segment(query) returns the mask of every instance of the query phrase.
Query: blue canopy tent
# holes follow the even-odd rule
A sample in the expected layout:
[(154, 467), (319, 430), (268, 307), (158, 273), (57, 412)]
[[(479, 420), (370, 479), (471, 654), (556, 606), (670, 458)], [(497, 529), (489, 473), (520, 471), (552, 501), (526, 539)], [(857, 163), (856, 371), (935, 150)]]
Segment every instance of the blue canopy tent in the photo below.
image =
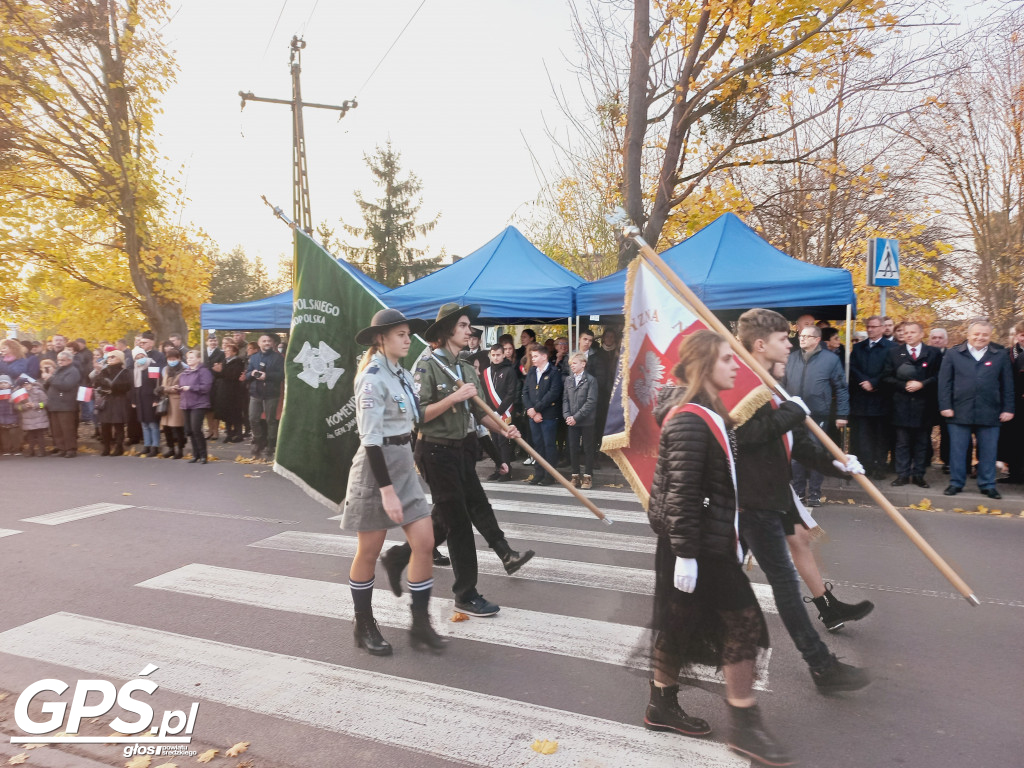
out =
[[(278, 295), (254, 301), (229, 304), (201, 304), (200, 327), (204, 329), (268, 330), (278, 330), (285, 331), (290, 329), (293, 307), (293, 292), (291, 289)], [(342, 259), (337, 259), (340, 266), (351, 274), (370, 290), (379, 295), (386, 293), (390, 289), (368, 277), (357, 268)]]
[[(794, 259), (768, 243), (734, 214), (726, 213), (684, 241), (664, 251), (661, 256), (708, 308), (724, 319), (733, 319), (750, 307), (772, 308), (792, 319), (802, 314), (810, 314), (819, 319), (841, 319), (854, 310), (856, 302), (851, 274), (848, 270), (822, 267)], [(622, 315), (627, 270), (621, 271), (582, 286), (577, 290), (577, 311), (580, 316), (597, 315)]]
[(467, 256), (446, 267), (406, 285), (391, 290), (381, 298), (389, 306), (400, 310), (408, 317), (434, 319), (441, 304), (447, 301), (481, 305), (478, 323), (488, 325), (570, 319), (576, 314), (575, 303), (576, 290), (585, 282), (580, 277), (553, 261), (537, 248), (513, 226), (508, 226), (496, 237)]

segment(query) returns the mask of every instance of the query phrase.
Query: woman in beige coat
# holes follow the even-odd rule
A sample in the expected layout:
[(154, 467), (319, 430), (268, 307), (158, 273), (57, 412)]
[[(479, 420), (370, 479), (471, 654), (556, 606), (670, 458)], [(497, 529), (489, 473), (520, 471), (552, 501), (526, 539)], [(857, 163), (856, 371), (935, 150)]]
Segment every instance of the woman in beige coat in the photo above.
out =
[(170, 349), (166, 352), (167, 364), (162, 373), (160, 383), (156, 389), (157, 397), (167, 397), (169, 404), (167, 411), (161, 416), (160, 425), (163, 430), (168, 448), (163, 454), (164, 458), (182, 459), (185, 444), (184, 415), (180, 406), (180, 390), (177, 383), (180, 375), (185, 369), (182, 363), (180, 350)]

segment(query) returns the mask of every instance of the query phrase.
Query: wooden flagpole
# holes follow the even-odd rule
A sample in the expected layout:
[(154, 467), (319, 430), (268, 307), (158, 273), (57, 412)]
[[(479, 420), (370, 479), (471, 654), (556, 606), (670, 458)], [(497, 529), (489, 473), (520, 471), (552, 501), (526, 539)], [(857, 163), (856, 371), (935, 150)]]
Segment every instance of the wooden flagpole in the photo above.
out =
[[(668, 282), (681, 301), (689, 305), (707, 326), (727, 339), (733, 350), (761, 379), (772, 391), (785, 399), (789, 398), (775, 380), (731, 332), (704, 304), (642, 237), (638, 228), (634, 226), (626, 226), (621, 229), (624, 236), (636, 242), (640, 249), (640, 256)], [(862, 474), (854, 474), (853, 478), (910, 539), (942, 574), (971, 605), (979, 606), (980, 602), (966, 582), (957, 574), (867, 477)], [(835, 459), (845, 464), (847, 460), (846, 455), (812, 419), (805, 417), (805, 425)]]

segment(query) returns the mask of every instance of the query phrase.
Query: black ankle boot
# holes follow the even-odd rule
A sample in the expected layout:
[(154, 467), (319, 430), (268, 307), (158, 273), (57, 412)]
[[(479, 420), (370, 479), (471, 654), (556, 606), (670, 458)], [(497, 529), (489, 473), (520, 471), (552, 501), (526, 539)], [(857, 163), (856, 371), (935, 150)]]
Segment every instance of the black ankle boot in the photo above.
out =
[(761, 765), (774, 766), (788, 766), (793, 764), (784, 750), (767, 730), (762, 721), (758, 705), (743, 708), (728, 705), (732, 723), (730, 735), (727, 744), (732, 751), (750, 758)]
[(812, 677), (819, 692), (826, 693), (860, 690), (870, 684), (871, 678), (867, 670), (840, 662), (833, 653), (824, 667), (811, 670)]
[(443, 567), (451, 565), (451, 559), (440, 552), (438, 548), (434, 547), (432, 553), (433, 565)]
[(448, 639), (436, 633), (431, 623), (428, 611), (413, 610), (412, 615), (412, 624), (410, 630), (410, 643), (413, 648), (417, 649), (424, 646), (436, 652), (441, 651), (448, 645)]
[(392, 647), (382, 636), (372, 612), (356, 612), (353, 627), (354, 640), (357, 647), (362, 648), (372, 655), (379, 656), (387, 656), (393, 653)]
[(507, 540), (503, 540), (494, 547), (494, 550), (501, 560), (506, 572), (510, 576), (514, 574), (534, 556), (534, 550), (528, 550), (521, 554), (510, 547)]
[(183, 447), (185, 446), (179, 444), (175, 449), (173, 457), (175, 460), (183, 458)]
[(690, 716), (679, 706), (677, 698), (679, 685), (663, 687), (656, 686), (654, 681), (650, 681), (650, 701), (644, 714), (644, 727), (650, 730), (675, 732), (687, 736), (704, 736), (710, 734), (712, 730), (709, 724), (702, 719)]
[(832, 583), (825, 583), (826, 590), (823, 596), (811, 599), (804, 598), (805, 602), (813, 602), (819, 611), (819, 618), (830, 632), (834, 632), (842, 628), (846, 621), (855, 621), (861, 619), (870, 614), (874, 607), (873, 603), (865, 600), (855, 604), (847, 604), (839, 600), (831, 593)]
[(175, 452), (173, 447), (169, 446), (167, 450), (162, 454), (163, 458), (171, 458), (174, 456)]
[(402, 593), (402, 573), (407, 563), (405, 559), (400, 557), (401, 551), (401, 545), (392, 547), (380, 556), (380, 560), (384, 567), (387, 575), (392, 592), (397, 596), (400, 597)]

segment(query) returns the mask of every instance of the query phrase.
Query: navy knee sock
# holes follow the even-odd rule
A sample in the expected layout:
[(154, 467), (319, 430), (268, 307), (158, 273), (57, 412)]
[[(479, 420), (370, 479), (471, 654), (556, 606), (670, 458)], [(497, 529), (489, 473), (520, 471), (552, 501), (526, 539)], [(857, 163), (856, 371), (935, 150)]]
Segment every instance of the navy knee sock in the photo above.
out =
[(373, 577), (369, 581), (361, 582), (354, 581), (350, 578), (349, 584), (353, 600), (354, 608), (357, 613), (366, 613), (372, 610), (372, 600), (374, 581)]
[(430, 578), (420, 582), (415, 582), (409, 581), (408, 585), (412, 598), (412, 611), (427, 611), (434, 579)]

